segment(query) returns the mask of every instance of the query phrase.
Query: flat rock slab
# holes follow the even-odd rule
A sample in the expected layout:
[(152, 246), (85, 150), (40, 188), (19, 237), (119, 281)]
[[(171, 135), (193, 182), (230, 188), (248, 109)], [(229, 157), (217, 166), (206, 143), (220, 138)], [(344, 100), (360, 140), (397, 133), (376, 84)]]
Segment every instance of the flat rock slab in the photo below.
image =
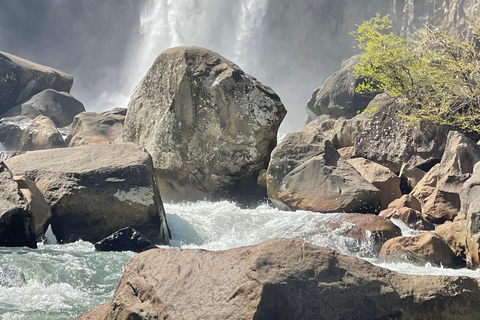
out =
[(275, 319), (279, 320), (302, 319), (307, 320), (386, 319), (410, 320), (473, 319), (480, 317), (480, 300), (478, 280), (465, 277), (425, 276), (404, 275), (375, 266), (363, 260), (339, 254), (331, 250), (315, 246), (301, 241), (288, 239), (274, 239), (258, 245), (214, 252), (202, 250), (154, 249), (141, 253), (130, 260), (127, 265), (111, 302), (80, 316), (76, 320), (95, 319), (170, 319)]
[(47, 202), (52, 206), (52, 231), (60, 242), (68, 242), (80, 239), (96, 242), (124, 227), (131, 226), (153, 241), (166, 244), (169, 238), (163, 206), (153, 175), (153, 167), (151, 157), (144, 149), (132, 144), (120, 144), (116, 145), (89, 146), (61, 149), (54, 149), (30, 152), (7, 160), (15, 175), (24, 175), (31, 179), (43, 193)]

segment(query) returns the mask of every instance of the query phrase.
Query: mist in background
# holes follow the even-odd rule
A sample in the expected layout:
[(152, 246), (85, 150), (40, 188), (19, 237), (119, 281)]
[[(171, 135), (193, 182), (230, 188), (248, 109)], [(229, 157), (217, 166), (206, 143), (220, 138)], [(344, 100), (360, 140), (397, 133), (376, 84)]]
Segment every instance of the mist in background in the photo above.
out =
[(0, 0), (0, 50), (12, 53), (23, 58), (59, 69), (74, 76), (72, 95), (82, 102), (88, 111), (103, 111), (116, 107), (127, 107), (130, 96), (157, 56), (167, 48), (180, 45), (198, 45), (217, 52), (236, 63), (244, 70), (275, 90), (289, 111), (280, 130), (284, 132), (299, 131), (303, 126), (307, 117), (304, 108), (315, 88), (321, 86), (327, 77), (340, 68), (341, 61), (355, 54), (353, 38), (349, 34), (358, 23), (373, 16), (375, 12), (387, 12), (390, 5), (370, 7), (367, 0), (348, 1), (316, 0), (100, 0)]

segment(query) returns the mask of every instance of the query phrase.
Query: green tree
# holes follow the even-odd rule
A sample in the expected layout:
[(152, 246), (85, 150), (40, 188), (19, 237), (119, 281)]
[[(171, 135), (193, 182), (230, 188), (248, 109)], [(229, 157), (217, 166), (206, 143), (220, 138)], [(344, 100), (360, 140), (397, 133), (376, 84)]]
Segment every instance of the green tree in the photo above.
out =
[(392, 23), (388, 16), (381, 17), (378, 15), (360, 25), (352, 34), (358, 42), (358, 47), (361, 51), (360, 62), (355, 68), (355, 76), (365, 80), (357, 86), (356, 91), (368, 91), (381, 90), (393, 96), (397, 96), (404, 102), (406, 107), (400, 111), (400, 116), (409, 123), (414, 124), (423, 121), (452, 126), (464, 131), (473, 131), (480, 132), (480, 53), (479, 46), (480, 32), (477, 30), (467, 37), (459, 38), (453, 37), (439, 30), (426, 27), (415, 37), (404, 38), (390, 31)]

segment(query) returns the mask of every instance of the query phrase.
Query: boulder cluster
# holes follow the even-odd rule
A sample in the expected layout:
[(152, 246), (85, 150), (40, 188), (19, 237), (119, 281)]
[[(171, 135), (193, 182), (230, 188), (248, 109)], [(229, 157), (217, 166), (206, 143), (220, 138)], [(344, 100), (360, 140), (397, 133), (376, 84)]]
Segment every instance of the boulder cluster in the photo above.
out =
[(230, 200), (252, 205), (262, 198), (283, 210), (305, 210), (323, 213), (343, 213), (318, 226), (318, 234), (334, 231), (349, 240), (346, 245), (358, 250), (365, 243), (374, 243), (368, 257), (460, 268), (480, 266), (480, 148), (474, 137), (440, 125), (406, 125), (396, 115), (404, 107), (401, 101), (383, 94), (362, 95), (355, 92), (356, 79), (351, 72), (359, 57), (352, 57), (314, 93), (307, 107), (309, 121), (301, 132), (289, 133), (277, 147), (277, 131), (287, 112), (275, 92), (217, 53), (199, 47), (176, 47), (161, 53), (134, 92), (127, 109), (118, 108), (101, 113), (86, 112), (82, 104), (68, 94), (74, 78), (60, 71), (0, 52), (0, 71), (3, 81), (0, 91), (0, 142), (3, 148), (0, 168), (0, 245), (36, 247), (49, 226), (60, 243), (82, 240), (93, 242), (97, 250), (127, 250), (142, 252), (129, 262), (111, 301), (82, 315), (77, 319), (185, 319), (202, 318), (229, 319), (445, 319), (460, 315), (476, 318), (480, 315), (478, 280), (458, 277), (431, 277), (403, 275), (374, 266), (367, 262), (297, 240), (275, 239), (262, 244), (219, 252), (157, 248), (156, 244), (168, 245), (170, 237), (163, 201)]

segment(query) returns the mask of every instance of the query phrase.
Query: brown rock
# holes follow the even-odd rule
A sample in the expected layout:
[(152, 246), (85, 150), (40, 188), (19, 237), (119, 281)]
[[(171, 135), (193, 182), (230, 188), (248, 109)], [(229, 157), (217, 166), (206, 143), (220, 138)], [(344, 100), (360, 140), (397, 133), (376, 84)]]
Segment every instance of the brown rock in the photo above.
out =
[(352, 158), (353, 156), (354, 150), (353, 145), (352, 147), (348, 147), (337, 149), (337, 150), (341, 157), (347, 160)]
[(60, 133), (51, 119), (45, 116), (37, 116), (33, 121), (28, 128), (24, 132), (21, 140), (19, 149), (22, 151), (30, 151), (64, 147), (65, 145), (62, 137)]
[(366, 180), (380, 190), (381, 194), (380, 196), (381, 200), (381, 209), (386, 209), (390, 203), (396, 199), (401, 197), (402, 195), (400, 188), (400, 178), (387, 168), (383, 166), (366, 159), (360, 158), (355, 158), (353, 159), (347, 160)]
[(41, 191), (37, 187), (34, 182), (25, 176), (13, 176), (14, 179), (20, 189), (20, 190), (28, 202), (34, 216), (35, 224), (35, 233), (37, 241), (40, 241), (46, 230), (48, 226), (48, 221), (52, 215), (50, 205), (46, 201)]
[(432, 223), (441, 224), (447, 221), (453, 221), (455, 217), (456, 217), (460, 210), (460, 196), (456, 193), (451, 193), (446, 191), (442, 191), (437, 188), (428, 198), (426, 198), (422, 209), (422, 213), (424, 217)]
[(435, 232), (454, 252), (459, 259), (460, 260), (466, 261), (467, 245), (467, 220), (460, 220), (452, 223), (448, 222), (441, 225), (436, 228)]
[(433, 232), (426, 232), (413, 237), (399, 237), (391, 239), (384, 244), (378, 257), (390, 260), (410, 261), (422, 264), (429, 262), (438, 265), (442, 265), (448, 267), (458, 266), (461, 262), (458, 261), (455, 254), (449, 246), (437, 235)]
[(388, 209), (396, 209), (396, 210), (400, 209), (404, 207), (411, 208), (417, 211), (421, 211), (422, 209), (421, 203), (412, 195), (410, 194), (406, 194), (408, 195), (404, 195), (397, 199), (393, 201), (388, 205)]
[(410, 193), (415, 187), (423, 178), (426, 174), (424, 171), (416, 167), (414, 167), (408, 164), (404, 164), (401, 169), (399, 175), (400, 178), (402, 182), (402, 184), (406, 192), (403, 193)]
[(424, 218), (419, 211), (407, 207), (403, 207), (398, 209), (394, 208), (389, 208), (380, 212), (379, 216), (383, 217), (387, 219), (396, 219), (400, 220), (406, 224), (410, 228), (416, 230), (435, 230), (435, 226)]
[(412, 191), (411, 194), (421, 202), (419, 203), (423, 203), (426, 198), (432, 194), (435, 190), (437, 186), (437, 180), (439, 176), (438, 170), (441, 164), (437, 164), (429, 170), (427, 174), (419, 181)]
[(202, 250), (154, 249), (138, 254), (128, 262), (112, 301), (81, 316), (76, 320), (95, 319), (116, 320), (139, 319), (265, 319), (288, 320), (292, 319), (313, 320), (377, 319), (424, 320), (452, 319), (466, 315), (465, 319), (475, 319), (480, 317), (480, 298), (477, 279), (464, 277), (428, 276), (405, 275), (374, 266), (363, 260), (338, 254), (333, 251), (296, 240), (276, 239), (258, 245), (214, 252)]
[(126, 108), (116, 108), (102, 113), (88, 112), (83, 112), (75, 116), (70, 131), (66, 140), (66, 144), (70, 147), (85, 145), (100, 145), (113, 143), (117, 138), (121, 136), (125, 119), (126, 112)]

